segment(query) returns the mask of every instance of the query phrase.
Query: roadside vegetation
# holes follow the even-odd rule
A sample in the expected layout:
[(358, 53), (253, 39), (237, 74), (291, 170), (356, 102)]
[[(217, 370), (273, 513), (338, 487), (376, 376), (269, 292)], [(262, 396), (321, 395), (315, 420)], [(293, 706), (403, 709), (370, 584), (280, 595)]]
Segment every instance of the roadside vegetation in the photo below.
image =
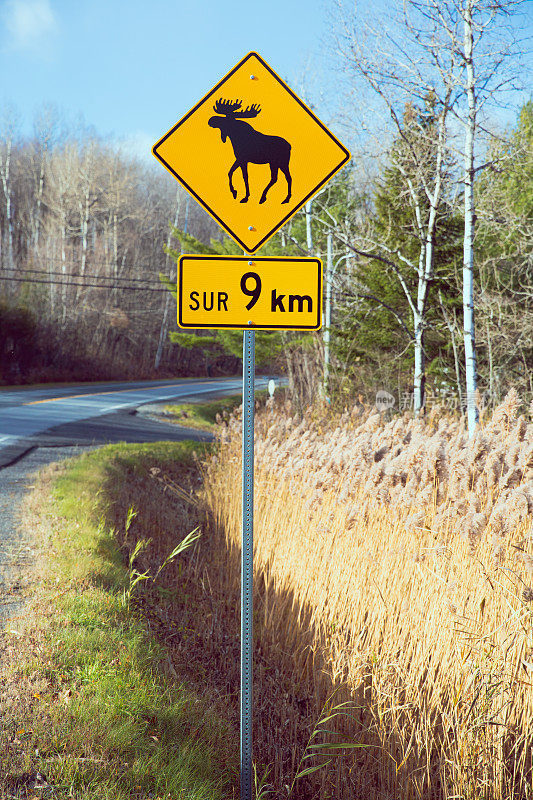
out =
[(242, 401), (241, 393), (232, 397), (225, 398), (211, 402), (169, 404), (164, 407), (166, 421), (172, 422), (190, 428), (212, 432), (218, 424), (239, 406)]
[[(165, 480), (178, 481), (184, 492), (196, 491), (196, 470), (191, 443), (151, 445), (112, 445), (48, 469), (31, 496), (26, 521), (42, 544), (43, 565), (30, 614), (11, 621), (2, 641), (2, 685), (0, 747), (0, 795), (5, 798), (44, 796), (115, 800), (158, 798), (177, 800), (217, 800), (231, 795), (228, 788), (235, 776), (238, 744), (235, 734), (201, 696), (183, 683), (167, 655), (165, 639), (186, 636), (178, 621), (165, 620), (168, 597), (155, 581), (150, 581), (152, 596), (165, 600), (151, 619), (142, 615), (136, 601), (141, 593), (149, 595), (132, 553), (150, 545), (135, 533), (141, 523), (156, 543), (154, 557), (159, 568), (178, 543), (197, 526), (195, 507), (172, 495), (149, 470), (165, 468)], [(147, 504), (153, 516), (149, 522), (132, 508), (131, 499), (143, 502), (145, 492), (157, 498)], [(193, 554), (191, 548), (170, 564), (176, 577)], [(183, 586), (178, 578), (169, 593), (178, 596)], [(164, 524), (167, 535), (164, 542), (158, 540), (158, 527)], [(154, 635), (154, 625), (165, 630), (161, 637)]]
[[(262, 797), (307, 800), (409, 800), (527, 800), (532, 777), (533, 641), (532, 615), (533, 409), (524, 409), (515, 391), (491, 414), (483, 414), (477, 435), (469, 441), (464, 420), (437, 408), (427, 418), (386, 413), (358, 404), (339, 415), (317, 404), (302, 418), (283, 396), (257, 412), (254, 557), (254, 752), (258, 776), (265, 775)], [(238, 797), (239, 621), (240, 577), (240, 414), (237, 408), (219, 429), (216, 449), (170, 444), (106, 447), (48, 471), (33, 494), (26, 521), (44, 538), (48, 567), (33, 606), (34, 620), (13, 620), (5, 639), (5, 661), (1, 766), (6, 797), (25, 796), (15, 784), (39, 771), (55, 797), (224, 800)], [(194, 531), (189, 549), (168, 559), (185, 536)]]
[[(315, 408), (302, 418), (294, 415), (290, 405), (267, 412), (257, 420), (254, 553), (255, 564), (256, 698), (256, 750), (271, 767), (271, 779), (280, 797), (325, 699), (335, 690), (337, 702), (350, 702), (351, 714), (330, 722), (325, 743), (340, 740), (356, 745), (299, 786), (298, 798), (462, 800), (526, 800), (532, 782), (533, 645), (533, 408), (525, 409), (513, 390), (493, 414), (485, 414), (475, 437), (469, 442), (464, 421), (437, 409), (426, 419), (379, 412), (359, 405), (339, 416)], [(211, 583), (238, 591), (240, 534), (240, 420), (235, 416), (223, 433), (221, 450), (209, 460), (205, 480), (206, 504), (229, 554), (222, 574), (210, 575)], [(279, 689), (273, 690), (266, 676), (274, 671)]]
[[(260, 250), (265, 257), (321, 255), (329, 265), (331, 312), (329, 347), (325, 347), (324, 332), (257, 331), (256, 359), (263, 369), (287, 376), (293, 399), (301, 412), (315, 401), (327, 368), (326, 394), (347, 403), (361, 394), (367, 403), (382, 388), (395, 397), (396, 407), (420, 410), (445, 399), (450, 409), (476, 411), (475, 386), (492, 409), (514, 385), (524, 398), (533, 398), (533, 272), (531, 254), (533, 207), (533, 101), (527, 98), (524, 57), (532, 19), (526, 0), (404, 0), (391, 0), (374, 14), (345, 0), (330, 0), (323, 52), (332, 81), (311, 74), (302, 98), (311, 107), (335, 120), (334, 131), (352, 152), (352, 161), (282, 227)], [(68, 123), (54, 106), (40, 108), (31, 131), (18, 128), (16, 109), (3, 103), (0, 111), (0, 384), (71, 380), (239, 374), (242, 351), (241, 333), (230, 330), (175, 330), (176, 260), (182, 252), (242, 256), (242, 251), (155, 161), (149, 166), (87, 128)], [(227, 181), (223, 150), (214, 180)], [(322, 82), (332, 90), (325, 97), (312, 95)]]
[[(232, 413), (241, 405), (243, 395), (239, 394), (209, 402), (170, 404), (165, 405), (164, 412), (165, 420), (186, 427), (210, 432), (214, 432), (221, 424), (228, 421)], [(264, 404), (268, 397), (266, 390), (255, 391), (255, 399), (258, 404)], [(285, 394), (285, 389), (276, 389), (276, 395), (278, 399)]]

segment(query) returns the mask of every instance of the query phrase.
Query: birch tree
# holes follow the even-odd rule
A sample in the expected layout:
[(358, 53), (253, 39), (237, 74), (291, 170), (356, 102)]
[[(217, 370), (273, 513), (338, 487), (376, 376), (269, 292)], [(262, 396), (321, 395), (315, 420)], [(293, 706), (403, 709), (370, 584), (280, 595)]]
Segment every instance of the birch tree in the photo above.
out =
[(519, 46), (509, 22), (512, 14), (523, 4), (523, 0), (419, 0), (408, 0), (415, 14), (439, 28), (442, 44), (438, 57), (441, 63), (454, 61), (451, 77), (456, 97), (452, 110), (455, 118), (464, 126), (464, 136), (461, 151), (463, 163), (463, 200), (464, 222), (463, 259), (463, 310), (466, 389), (466, 406), (469, 436), (473, 436), (479, 417), (476, 397), (477, 389), (477, 362), (476, 355), (474, 286), (475, 188), (476, 173), (493, 163), (477, 163), (476, 157), (480, 150), (479, 139), (486, 131), (482, 115), (484, 107), (496, 104), (505, 92), (517, 89), (516, 71)]
[(98, 203), (100, 196), (97, 186), (96, 175), (96, 142), (91, 139), (84, 145), (78, 168), (78, 179), (77, 204), (79, 219), (81, 246), (80, 263), (80, 274), (84, 277), (87, 267), (88, 245), (89, 228), (94, 205)]
[[(424, 342), (428, 296), (434, 272), (435, 238), (439, 209), (444, 197), (448, 127), (448, 118), (455, 102), (454, 56), (443, 62), (439, 55), (443, 33), (435, 20), (419, 17), (415, 20), (409, 16), (405, 4), (403, 16), (391, 21), (391, 27), (385, 31), (373, 21), (343, 15), (339, 46), (345, 70), (355, 79), (357, 89), (362, 85), (368, 89), (376, 103), (373, 108), (374, 120), (377, 112), (390, 119), (396, 141), (401, 142), (403, 153), (400, 157), (389, 149), (396, 166), (403, 176), (407, 201), (413, 210), (417, 230), (418, 256), (414, 262), (400, 251), (392, 252), (384, 242), (367, 239), (351, 245), (355, 252), (383, 263), (395, 276), (403, 291), (412, 316), (413, 330), (412, 342), (414, 359), (413, 391), (415, 414), (424, 408), (426, 372)], [(412, 135), (412, 121), (404, 112), (409, 105), (422, 109), (430, 100), (433, 125), (428, 128), (419, 123), (416, 137)], [(403, 273), (405, 265), (415, 273), (417, 290), (414, 296)], [(386, 140), (383, 130), (380, 141)]]
[[(463, 302), (467, 416), (469, 436), (474, 434), (479, 418), (476, 398), (477, 382), (477, 366), (475, 336), (474, 292), (474, 257), (475, 207), (474, 186), (476, 173), (486, 165), (476, 165), (476, 138), (481, 127), (479, 115), (484, 105), (505, 90), (516, 88), (514, 77), (504, 69), (509, 59), (516, 53), (514, 37), (501, 25), (518, 6), (522, 5), (523, 0), (455, 0), (450, 3), (443, 3), (438, 12), (444, 28), (450, 37), (450, 49), (457, 53), (460, 79), (466, 100), (466, 107), (462, 117), (465, 131), (463, 152), (464, 160), (464, 246), (463, 269)], [(462, 49), (459, 36), (453, 31), (458, 22), (462, 24)]]
[[(46, 199), (47, 207), (55, 224), (53, 253), (50, 262), (50, 276), (52, 281), (59, 265), (61, 274), (60, 287), (60, 313), (56, 316), (62, 329), (67, 321), (67, 288), (69, 272), (71, 272), (72, 253), (70, 247), (71, 235), (73, 231), (74, 204), (78, 167), (78, 149), (76, 143), (70, 142), (61, 149), (55, 151), (49, 163), (49, 175)], [(57, 238), (59, 238), (59, 255), (57, 255)], [(53, 295), (55, 287), (52, 283), (50, 288)], [(51, 302), (52, 307), (56, 306), (54, 297)]]
[(478, 419), (476, 400), (477, 378), (474, 315), (474, 247), (475, 215), (474, 186), (476, 173), (486, 165), (476, 163), (476, 141), (483, 128), (479, 112), (504, 91), (516, 88), (513, 73), (504, 69), (518, 50), (512, 32), (504, 26), (513, 11), (525, 0), (405, 0), (400, 15), (391, 20), (391, 27), (384, 29), (368, 22), (355, 28), (344, 23), (344, 57), (354, 73), (370, 87), (390, 116), (399, 134), (404, 135), (399, 124), (398, 103), (400, 99), (417, 99), (424, 90), (433, 92), (440, 110), (439, 124), (442, 135), (435, 149), (435, 170), (432, 185), (423, 187), (430, 202), (430, 214), (427, 219), (425, 244), (421, 247), (421, 259), (417, 268), (418, 284), (416, 306), (407, 298), (413, 314), (415, 333), (414, 349), (415, 359), (414, 393), (416, 410), (420, 408), (423, 397), (420, 387), (424, 374), (423, 353), (424, 301), (427, 297), (427, 285), (432, 276), (431, 215), (435, 213), (442, 195), (442, 170), (445, 149), (457, 151), (456, 144), (450, 135), (450, 121), (459, 121), (464, 127), (463, 147), (459, 149), (463, 162), (462, 174), (464, 218), (463, 264), (463, 308), (467, 414), (469, 435), (473, 435)]
[(61, 117), (54, 105), (46, 105), (36, 114), (33, 125), (34, 135), (34, 151), (32, 155), (33, 190), (34, 194), (32, 220), (32, 233), (34, 251), (38, 250), (42, 228), (45, 190), (45, 184), (50, 154), (60, 138)]
[(14, 147), (19, 125), (17, 111), (11, 106), (7, 106), (4, 111), (0, 132), (0, 184), (2, 188), (4, 203), (4, 228), (3, 245), (6, 252), (1, 263), (7, 268), (8, 276), (13, 277), (15, 264), (14, 257), (14, 231), (15, 217), (13, 199), (13, 167)]

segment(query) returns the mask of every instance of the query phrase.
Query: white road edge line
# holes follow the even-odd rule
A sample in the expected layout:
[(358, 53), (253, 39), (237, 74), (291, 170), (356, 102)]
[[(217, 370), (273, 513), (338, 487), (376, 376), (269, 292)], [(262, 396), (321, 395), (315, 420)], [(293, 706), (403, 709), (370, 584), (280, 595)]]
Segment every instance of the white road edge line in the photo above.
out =
[[(173, 391), (170, 395), (164, 395), (157, 400), (142, 402), (137, 405), (136, 403), (125, 403), (116, 405), (100, 411), (88, 417), (85, 417), (79, 420), (70, 420), (74, 422), (79, 422), (85, 419), (89, 419), (104, 415), (111, 412), (122, 408), (131, 407), (137, 408), (142, 405), (160, 402), (169, 399), (174, 399), (178, 400), (204, 393), (211, 393), (216, 390), (212, 386), (219, 382), (213, 381), (209, 388), (201, 388), (195, 392), (191, 391), (176, 395)], [(0, 436), (0, 443), (9, 439), (11, 444), (15, 444), (19, 441), (28, 438), (23, 435), (18, 436), (8, 435)], [(260, 378), (256, 380), (256, 385), (260, 385), (266, 382), (266, 379)], [(41, 431), (37, 431), (33, 436), (51, 429), (46, 428)], [(241, 387), (239, 383), (236, 388), (237, 390)], [(132, 391), (143, 391), (142, 389)], [(47, 403), (46, 399), (42, 404)], [(56, 424), (51, 427), (57, 427)]]

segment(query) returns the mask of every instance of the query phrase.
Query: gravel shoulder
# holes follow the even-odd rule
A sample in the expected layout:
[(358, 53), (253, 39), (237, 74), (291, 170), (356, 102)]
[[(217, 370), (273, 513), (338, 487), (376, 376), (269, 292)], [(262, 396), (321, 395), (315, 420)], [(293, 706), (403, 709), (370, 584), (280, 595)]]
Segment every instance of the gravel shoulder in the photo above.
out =
[[(33, 577), (39, 569), (39, 552), (41, 544), (32, 538), (32, 532), (20, 525), (25, 495), (32, 486), (36, 474), (44, 467), (54, 462), (70, 458), (109, 442), (126, 441), (140, 442), (159, 441), (163, 439), (209, 441), (213, 438), (210, 432), (195, 430), (171, 423), (164, 411), (167, 401), (143, 406), (135, 412), (131, 410), (104, 415), (77, 423), (66, 423), (32, 438), (0, 456), (0, 631), (21, 612)], [(213, 396), (225, 396), (227, 392), (212, 392)]]
[(33, 539), (31, 531), (26, 530), (20, 523), (23, 501), (28, 490), (32, 487), (35, 476), (38, 471), (51, 463), (78, 455), (85, 450), (94, 449), (90, 447), (37, 447), (15, 463), (0, 470), (0, 630), (5, 626), (8, 620), (15, 618), (22, 609), (26, 595), (34, 573), (39, 567), (39, 555), (40, 543)]

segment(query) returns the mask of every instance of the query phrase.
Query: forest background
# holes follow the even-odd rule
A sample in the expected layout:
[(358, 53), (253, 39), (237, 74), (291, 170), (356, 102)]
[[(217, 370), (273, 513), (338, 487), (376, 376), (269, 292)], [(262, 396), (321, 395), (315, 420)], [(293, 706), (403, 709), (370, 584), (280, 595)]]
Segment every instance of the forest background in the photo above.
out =
[[(328, 97), (314, 96), (312, 69), (291, 84), (311, 107), (333, 109), (326, 122), (352, 150), (352, 162), (262, 249), (264, 255), (320, 255), (329, 265), (332, 316), (330, 329), (310, 335), (264, 334), (258, 335), (258, 369), (285, 372), (301, 408), (320, 395), (342, 403), (359, 396), (368, 400), (384, 389), (398, 408), (421, 408), (437, 401), (462, 411), (471, 403), (495, 405), (513, 385), (527, 403), (533, 396), (533, 101), (527, 98), (531, 3), (476, 0), (409, 0), (376, 19), (347, 3), (330, 2), (329, 59), (337, 80)], [(237, 247), (157, 164), (133, 156), (83, 123), (72, 124), (54, 105), (44, 105), (35, 113), (31, 135), (23, 131), (15, 106), (4, 102), (0, 116), (0, 382), (4, 384), (67, 380), (234, 374), (240, 372), (240, 334), (224, 332), (190, 334), (176, 331), (172, 285), (176, 278), (176, 260), (181, 252), (240, 253)]]

